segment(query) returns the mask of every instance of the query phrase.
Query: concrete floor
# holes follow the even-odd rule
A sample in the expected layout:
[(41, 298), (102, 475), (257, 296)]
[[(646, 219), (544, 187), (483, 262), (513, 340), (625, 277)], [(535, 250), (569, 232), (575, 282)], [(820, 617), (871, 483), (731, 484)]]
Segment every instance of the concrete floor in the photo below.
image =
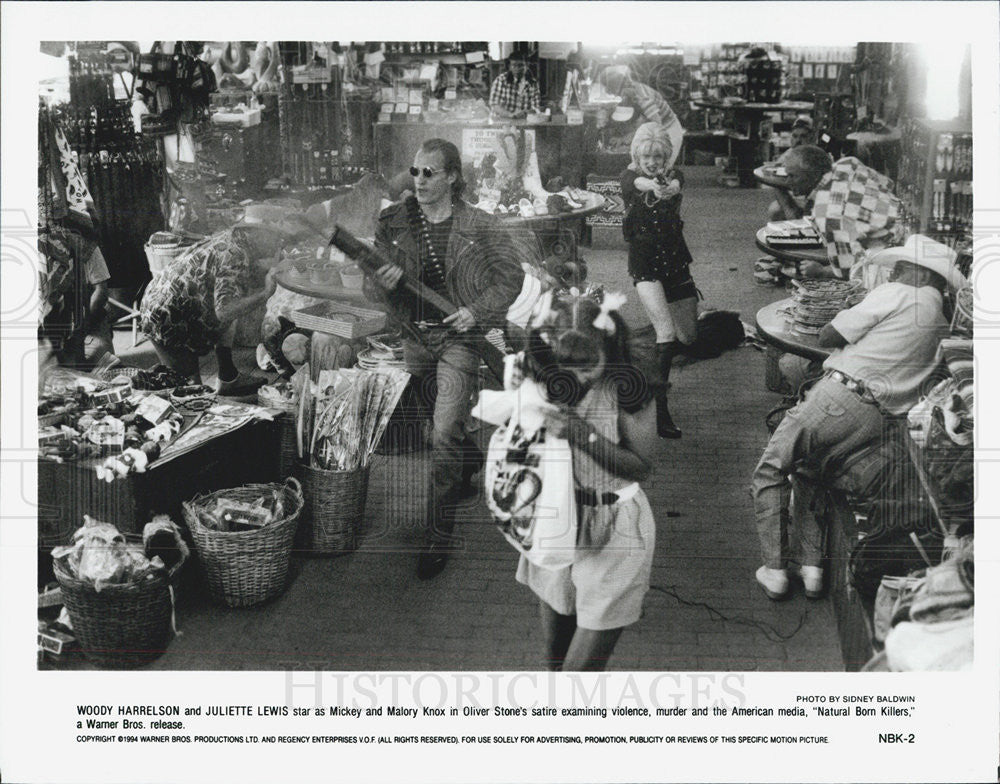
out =
[[(337, 558), (294, 558), (290, 586), (283, 596), (261, 607), (237, 610), (211, 604), (189, 579), (178, 600), (177, 623), (183, 633), (148, 669), (251, 670), (284, 669), (379, 670), (541, 670), (542, 651), (535, 596), (514, 580), (517, 556), (494, 527), (482, 502), (460, 516), (465, 545), (437, 579), (421, 583), (413, 573), (421, 538), (422, 478), (429, 465), (427, 453), (381, 457), (372, 473), (366, 516), (366, 535), (358, 552)], [(844, 669), (830, 601), (807, 602), (800, 593), (782, 604), (769, 601), (757, 587), (753, 573), (760, 563), (749, 489), (751, 472), (768, 436), (762, 417), (778, 400), (763, 388), (764, 354), (745, 346), (716, 359), (683, 365), (674, 371), (671, 407), (685, 437), (660, 443), (657, 472), (644, 486), (658, 519), (652, 585), (641, 620), (623, 633), (610, 664), (610, 670), (834, 671)], [(754, 232), (762, 223), (769, 198), (767, 191), (724, 188), (716, 183), (716, 169), (689, 167), (684, 207), (686, 237), (695, 259), (694, 275), (707, 307), (737, 310), (749, 324), (758, 308), (785, 295), (778, 289), (753, 284)], [(627, 275), (624, 245), (614, 249), (582, 249), (592, 279), (630, 295), (623, 314), (631, 327), (647, 323)], [(153, 364), (155, 357), (147, 343), (128, 353), (130, 364)], [(203, 368), (206, 384), (215, 381), (211, 357)]]

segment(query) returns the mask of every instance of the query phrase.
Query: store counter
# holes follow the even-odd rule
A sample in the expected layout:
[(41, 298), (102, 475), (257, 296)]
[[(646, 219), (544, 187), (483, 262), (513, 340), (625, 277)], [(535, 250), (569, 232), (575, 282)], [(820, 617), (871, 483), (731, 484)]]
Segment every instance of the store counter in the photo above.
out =
[(377, 171), (388, 179), (408, 169), (421, 143), (431, 138), (442, 138), (455, 144), (461, 152), (463, 161), (471, 161), (481, 157), (492, 145), (492, 140), (504, 130), (512, 127), (534, 131), (537, 144), (538, 163), (543, 185), (550, 177), (561, 176), (568, 185), (584, 187), (584, 156), (591, 151), (586, 149), (584, 125), (567, 125), (563, 117), (557, 117), (546, 123), (536, 124), (523, 120), (434, 122), (381, 122), (375, 124), (374, 141)]

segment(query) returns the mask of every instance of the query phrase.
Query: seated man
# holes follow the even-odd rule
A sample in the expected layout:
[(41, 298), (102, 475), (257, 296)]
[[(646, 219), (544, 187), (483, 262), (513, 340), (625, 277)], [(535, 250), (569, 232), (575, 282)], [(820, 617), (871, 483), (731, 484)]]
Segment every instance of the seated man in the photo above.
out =
[[(814, 261), (799, 262), (799, 273), (806, 278), (861, 278), (866, 289), (870, 290), (887, 281), (888, 269), (869, 262), (871, 252), (900, 242), (903, 226), (898, 220), (901, 204), (893, 192), (894, 186), (890, 179), (849, 156), (831, 165), (828, 154), (817, 146), (805, 145), (788, 150), (783, 161), (789, 177), (790, 193), (781, 191), (778, 199), (789, 210), (798, 209), (792, 194), (807, 196), (805, 206), (794, 217), (810, 216), (817, 228), (825, 245), (829, 263), (825, 265)], [(793, 390), (812, 373), (807, 361), (800, 357), (785, 356), (778, 365)]]
[(824, 364), (825, 376), (810, 389), (801, 403), (790, 409), (772, 436), (753, 474), (754, 508), (764, 561), (755, 576), (769, 598), (782, 599), (789, 590), (788, 517), (796, 527), (800, 548), (798, 559), (807, 597), (816, 598), (822, 595), (822, 532), (811, 510), (812, 489), (792, 476), (800, 465), (821, 466), (831, 458), (839, 459), (882, 436), (884, 416), (904, 415), (916, 402), (934, 367), (939, 340), (948, 334), (948, 324), (942, 312), (942, 293), (948, 284), (958, 289), (964, 282), (951, 248), (916, 234), (903, 247), (886, 249), (874, 255), (874, 263), (892, 267), (891, 281), (873, 289), (861, 303), (838, 314), (820, 333), (820, 344), (834, 350)]
[[(783, 188), (775, 188), (777, 193), (776, 200), (769, 205), (768, 212), (768, 221), (792, 220), (802, 217), (805, 204), (804, 198), (792, 196)], [(791, 151), (799, 147), (814, 144), (814, 133), (812, 120), (806, 116), (801, 116), (794, 121), (791, 131), (791, 146), (777, 160), (778, 165), (783, 166)], [(782, 200), (782, 196), (790, 197)]]
[[(809, 215), (817, 227), (828, 252), (829, 266), (805, 261), (799, 266), (804, 277), (823, 278), (845, 278), (850, 274), (858, 275), (861, 269), (851, 269), (863, 262), (866, 249), (885, 248), (899, 241), (902, 227), (899, 223), (900, 202), (893, 192), (894, 185), (891, 180), (852, 157), (840, 159), (831, 166), (829, 156), (819, 147), (807, 145), (794, 148), (786, 154), (784, 165), (789, 177), (789, 191), (795, 195), (807, 195), (806, 206), (794, 216)], [(787, 193), (779, 197), (790, 210), (794, 204)], [(871, 288), (884, 280), (876, 280), (866, 287)]]

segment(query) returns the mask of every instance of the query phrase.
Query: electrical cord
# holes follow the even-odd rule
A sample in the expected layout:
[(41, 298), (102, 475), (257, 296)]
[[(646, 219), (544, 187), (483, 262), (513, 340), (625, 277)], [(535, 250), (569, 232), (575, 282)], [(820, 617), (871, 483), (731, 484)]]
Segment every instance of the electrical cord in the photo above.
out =
[(770, 642), (782, 642), (792, 639), (802, 628), (808, 615), (805, 611), (800, 614), (798, 622), (793, 630), (787, 633), (782, 632), (770, 624), (727, 615), (716, 609), (707, 603), (685, 599), (676, 592), (675, 586), (664, 587), (651, 584), (650, 589), (664, 594), (674, 599), (683, 606), (704, 608), (712, 620), (726, 622), (755, 628), (763, 634)]

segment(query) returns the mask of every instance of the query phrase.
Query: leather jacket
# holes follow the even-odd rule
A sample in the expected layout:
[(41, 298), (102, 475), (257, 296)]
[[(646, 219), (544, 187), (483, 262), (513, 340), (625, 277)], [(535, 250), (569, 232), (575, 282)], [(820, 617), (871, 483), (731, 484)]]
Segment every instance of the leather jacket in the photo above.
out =
[[(453, 207), (453, 224), (445, 260), (446, 278), (446, 296), (457, 306), (467, 308), (475, 317), (478, 325), (487, 329), (505, 325), (507, 311), (520, 293), (525, 273), (507, 231), (496, 218), (457, 199)], [(376, 231), (376, 248), (404, 270), (407, 275), (419, 280), (421, 276), (418, 238), (411, 227), (407, 204), (405, 200), (385, 208), (380, 215)], [(422, 318), (422, 314), (412, 313), (414, 320)]]

